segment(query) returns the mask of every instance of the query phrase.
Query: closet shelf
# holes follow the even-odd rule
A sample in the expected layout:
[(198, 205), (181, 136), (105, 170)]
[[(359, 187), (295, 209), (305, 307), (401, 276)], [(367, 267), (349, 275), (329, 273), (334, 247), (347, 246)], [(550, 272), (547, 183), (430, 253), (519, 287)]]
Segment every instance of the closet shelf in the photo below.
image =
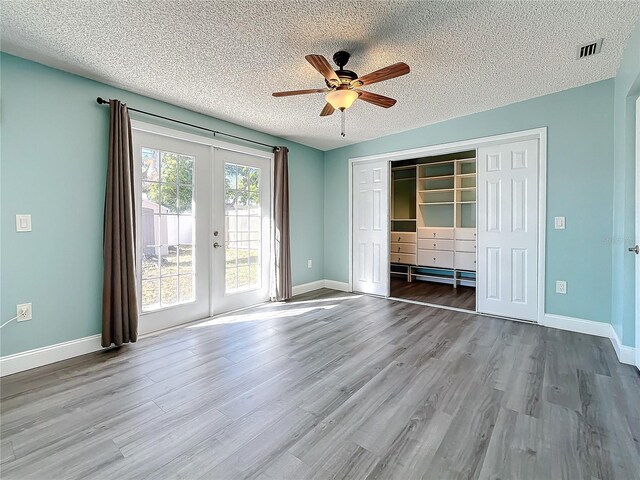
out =
[(457, 187), (456, 190), (463, 191), (477, 190), (476, 189), (476, 187)]
[(476, 173), (467, 173), (463, 174), (458, 174), (457, 177), (462, 178), (466, 178), (475, 177), (476, 175)]
[(463, 204), (474, 204), (478, 202), (475, 201), (461, 201), (456, 203)]
[(405, 178), (394, 178), (393, 180), (394, 182), (403, 181), (414, 181), (417, 179), (414, 177), (409, 177)]
[(418, 204), (420, 205), (452, 205), (456, 202), (450, 201), (448, 202), (422, 202)]
[(448, 175), (428, 176), (423, 176), (419, 177), (419, 180), (426, 180), (439, 179), (452, 178), (454, 177), (453, 173)]
[(442, 188), (440, 189), (433, 189), (423, 190), (419, 190), (419, 193), (424, 193), (439, 192), (454, 191), (454, 188)]
[(391, 221), (417, 221), (417, 219), (413, 218), (392, 218)]

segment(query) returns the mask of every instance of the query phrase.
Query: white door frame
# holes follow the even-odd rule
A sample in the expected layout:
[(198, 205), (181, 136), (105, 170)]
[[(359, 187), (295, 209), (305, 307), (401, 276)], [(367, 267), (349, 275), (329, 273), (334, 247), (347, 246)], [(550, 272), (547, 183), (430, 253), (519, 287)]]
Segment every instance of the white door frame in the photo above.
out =
[[(635, 245), (640, 245), (640, 152), (640, 97), (636, 98), (635, 152), (635, 171), (636, 175), (635, 182)], [(635, 348), (635, 364), (640, 370), (640, 256), (635, 254)]]
[[(218, 139), (182, 131), (154, 124), (132, 119), (131, 124), (132, 130), (151, 133), (181, 140), (200, 144), (211, 147), (213, 149), (222, 149), (251, 155), (267, 159), (270, 165), (270, 191), (273, 192), (274, 174), (274, 152), (261, 150), (249, 147), (226, 142)], [(210, 288), (210, 296), (213, 300), (214, 276), (213, 256), (211, 256), (209, 268)], [(147, 325), (139, 333), (145, 334), (179, 325), (175, 325), (158, 325), (158, 328), (151, 328)], [(213, 239), (213, 221), (209, 233), (209, 244), (212, 249)], [(209, 317), (215, 314), (213, 301), (209, 301)], [(270, 215), (272, 232), (273, 237), (273, 221), (274, 217), (273, 206), (272, 202)], [(215, 161), (215, 156), (212, 154), (212, 161)], [(271, 257), (268, 262), (271, 264)]]
[[(526, 130), (459, 141), (367, 156), (350, 158), (348, 163), (349, 203), (349, 291), (353, 291), (353, 211), (352, 172), (354, 163), (370, 162), (384, 160), (388, 162), (389, 168), (392, 161), (404, 160), (428, 156), (439, 155), (474, 149), (485, 146), (534, 139), (539, 140), (539, 166), (538, 189), (539, 198), (538, 215), (538, 322), (542, 324), (545, 314), (545, 280), (546, 250), (545, 246), (546, 232), (546, 197), (547, 175), (547, 127)], [(386, 211), (387, 217), (390, 211)]]

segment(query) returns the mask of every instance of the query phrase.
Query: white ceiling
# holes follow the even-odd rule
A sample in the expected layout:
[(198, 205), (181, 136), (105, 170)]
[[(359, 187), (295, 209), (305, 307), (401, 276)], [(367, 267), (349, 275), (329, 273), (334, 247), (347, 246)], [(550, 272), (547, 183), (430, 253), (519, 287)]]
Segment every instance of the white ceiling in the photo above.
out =
[[(275, 135), (326, 150), (531, 98), (615, 76), (625, 43), (640, 14), (640, 1), (400, 1), (350, 0), (314, 1), (193, 1), (10, 1), (2, 0), (1, 50)], [(364, 88), (399, 100), (388, 110), (358, 101), (347, 112), (347, 138), (340, 137), (340, 116), (318, 117), (325, 101), (321, 94), (281, 98), (271, 97), (273, 91), (324, 87), (323, 79), (303, 58), (308, 53), (324, 54), (330, 61), (333, 53), (343, 48), (353, 54), (347, 67), (361, 75), (401, 60), (411, 65), (411, 74)], [(602, 52), (593, 58), (576, 60), (576, 45), (604, 37)]]

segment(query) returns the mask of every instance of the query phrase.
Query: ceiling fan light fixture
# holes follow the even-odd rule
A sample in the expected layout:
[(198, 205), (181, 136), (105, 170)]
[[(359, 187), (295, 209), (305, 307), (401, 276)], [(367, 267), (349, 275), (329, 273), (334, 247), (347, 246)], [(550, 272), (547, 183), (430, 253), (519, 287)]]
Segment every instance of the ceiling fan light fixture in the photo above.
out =
[(345, 89), (330, 91), (325, 97), (326, 101), (334, 107), (334, 108), (342, 111), (350, 107), (359, 96), (357, 92), (353, 90)]

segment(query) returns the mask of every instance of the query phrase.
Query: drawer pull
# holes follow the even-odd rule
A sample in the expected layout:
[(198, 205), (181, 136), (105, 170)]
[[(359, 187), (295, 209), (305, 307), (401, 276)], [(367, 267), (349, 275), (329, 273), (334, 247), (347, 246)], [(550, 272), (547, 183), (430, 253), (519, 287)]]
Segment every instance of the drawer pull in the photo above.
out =
[(399, 236), (397, 241), (400, 242), (401, 238), (400, 236)]
[(436, 232), (433, 232), (433, 237), (436, 237)]

